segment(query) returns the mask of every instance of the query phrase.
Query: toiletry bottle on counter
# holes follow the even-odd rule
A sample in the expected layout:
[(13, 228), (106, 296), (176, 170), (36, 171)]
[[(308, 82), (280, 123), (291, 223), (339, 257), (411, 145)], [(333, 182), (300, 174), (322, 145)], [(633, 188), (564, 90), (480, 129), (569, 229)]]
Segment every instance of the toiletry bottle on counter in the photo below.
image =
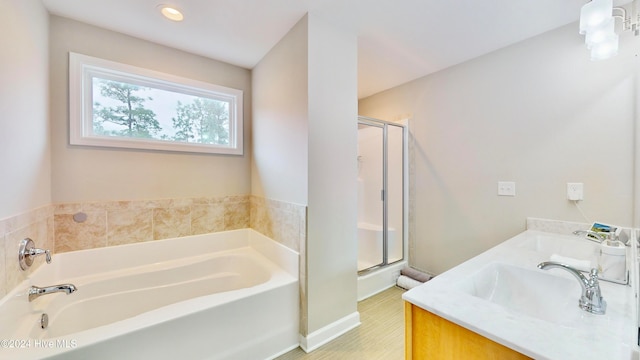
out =
[(626, 282), (627, 278), (626, 267), (626, 247), (621, 241), (608, 239), (601, 242), (598, 261), (598, 268), (601, 278), (618, 282)]

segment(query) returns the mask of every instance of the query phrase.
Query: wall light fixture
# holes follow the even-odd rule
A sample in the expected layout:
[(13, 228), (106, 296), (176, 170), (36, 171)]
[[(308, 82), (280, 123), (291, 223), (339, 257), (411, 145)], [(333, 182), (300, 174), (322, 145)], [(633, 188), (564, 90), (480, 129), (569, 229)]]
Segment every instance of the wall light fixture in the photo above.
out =
[(591, 53), (591, 60), (602, 60), (617, 55), (618, 51), (619, 35), (615, 32), (616, 18), (621, 19), (621, 31), (633, 31), (636, 36), (640, 35), (640, 30), (639, 26), (640, 20), (639, 14), (636, 10), (636, 0), (632, 1), (633, 14), (628, 15), (626, 9), (622, 7), (613, 7), (613, 0), (592, 0), (581, 8), (579, 33), (585, 35), (585, 43), (587, 48)]

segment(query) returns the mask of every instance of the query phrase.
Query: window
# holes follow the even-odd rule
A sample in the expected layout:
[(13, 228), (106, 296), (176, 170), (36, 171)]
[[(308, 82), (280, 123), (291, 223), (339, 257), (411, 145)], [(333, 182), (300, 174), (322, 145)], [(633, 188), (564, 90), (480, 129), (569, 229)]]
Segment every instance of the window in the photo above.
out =
[(242, 91), (83, 55), (70, 53), (70, 144), (81, 145), (175, 151), (196, 152), (243, 155), (243, 95)]

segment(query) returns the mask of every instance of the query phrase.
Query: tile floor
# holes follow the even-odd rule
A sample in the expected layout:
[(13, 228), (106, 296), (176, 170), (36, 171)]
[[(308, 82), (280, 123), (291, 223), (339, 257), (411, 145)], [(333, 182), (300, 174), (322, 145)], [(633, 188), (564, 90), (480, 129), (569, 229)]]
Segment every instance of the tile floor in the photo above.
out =
[(359, 360), (400, 360), (404, 358), (404, 306), (401, 297), (405, 290), (397, 287), (393, 287), (358, 303), (358, 310), (360, 314), (361, 325), (338, 338), (307, 354), (299, 348), (280, 356), (276, 360)]

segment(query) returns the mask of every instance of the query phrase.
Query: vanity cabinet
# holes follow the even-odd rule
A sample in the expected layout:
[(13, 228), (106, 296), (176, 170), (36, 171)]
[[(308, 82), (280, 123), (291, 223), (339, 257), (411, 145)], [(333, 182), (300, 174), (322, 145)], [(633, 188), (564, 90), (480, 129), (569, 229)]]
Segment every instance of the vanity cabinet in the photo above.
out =
[(405, 360), (416, 360), (431, 359), (435, 360), (482, 359), (498, 359), (502, 360), (521, 359), (531, 359), (531, 358), (493, 341), (421, 308), (415, 305), (405, 301)]

